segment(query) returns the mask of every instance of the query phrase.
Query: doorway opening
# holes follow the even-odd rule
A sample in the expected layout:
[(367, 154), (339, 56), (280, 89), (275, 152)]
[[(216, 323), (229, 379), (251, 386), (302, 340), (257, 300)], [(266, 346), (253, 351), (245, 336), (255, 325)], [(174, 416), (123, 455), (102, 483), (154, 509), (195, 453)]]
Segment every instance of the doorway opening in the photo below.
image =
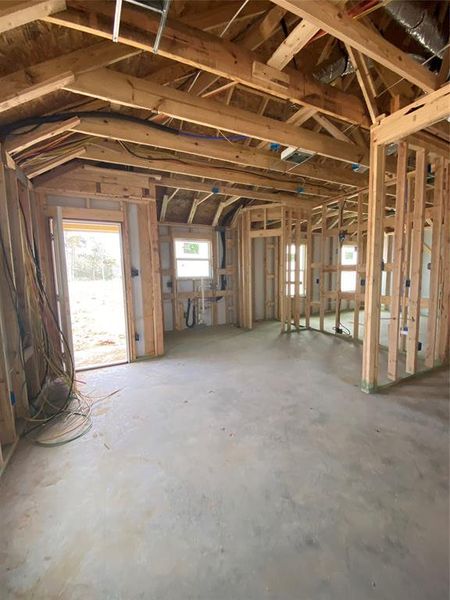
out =
[(78, 370), (121, 363), (129, 361), (123, 265), (121, 225), (117, 223), (70, 221), (64, 220), (63, 225), (65, 253), (75, 368)]

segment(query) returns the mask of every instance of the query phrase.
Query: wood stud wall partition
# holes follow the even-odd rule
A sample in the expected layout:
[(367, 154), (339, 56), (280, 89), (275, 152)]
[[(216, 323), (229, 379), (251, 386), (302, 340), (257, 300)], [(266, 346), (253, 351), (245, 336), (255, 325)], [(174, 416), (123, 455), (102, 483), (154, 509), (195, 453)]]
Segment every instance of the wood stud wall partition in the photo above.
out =
[[(326, 330), (325, 316), (334, 315), (334, 328), (339, 329), (341, 325), (341, 313), (345, 304), (354, 311), (353, 322), (353, 330), (349, 335), (355, 340), (360, 340), (360, 312), (364, 305), (365, 267), (365, 256), (366, 238), (364, 228), (364, 204), (366, 197), (365, 192), (359, 192), (355, 201), (343, 197), (337, 203), (337, 207), (325, 205), (321, 208), (320, 219), (315, 225), (310, 221), (307, 226), (307, 254), (306, 299), (305, 313), (307, 326), (323, 332)], [(341, 265), (341, 249), (343, 244), (349, 244), (357, 247), (357, 263), (353, 265)], [(341, 290), (341, 273), (355, 271), (355, 289), (351, 291)], [(351, 216), (350, 224), (344, 224), (344, 215), (347, 220)], [(318, 313), (318, 325), (315, 319)]]
[[(406, 351), (402, 375), (410, 375), (448, 362), (449, 348), (449, 284), (450, 272), (449, 197), (449, 164), (447, 147), (433, 144), (419, 135), (420, 131), (447, 117), (449, 112), (450, 83), (437, 91), (382, 119), (373, 126), (371, 132), (371, 163), (369, 195), (366, 308), (366, 321), (363, 354), (362, 391), (372, 392), (379, 387), (381, 354), (380, 339), (381, 283), (382, 241), (385, 222), (386, 198), (385, 164), (386, 146), (395, 142), (398, 146), (394, 240), (394, 256), (390, 312), (388, 358), (388, 378), (396, 382), (400, 377), (400, 351)], [(432, 223), (432, 236), (430, 270), (430, 293), (428, 299), (422, 297), (422, 286), (424, 231), (428, 221)], [(425, 361), (418, 357), (420, 326), (427, 310)], [(433, 180), (433, 191), (429, 198), (427, 187), (428, 179)], [(408, 169), (411, 162), (414, 170)]]
[[(220, 263), (220, 256), (218, 230), (214, 227), (203, 225), (193, 225), (169, 223), (161, 223), (159, 237), (161, 258), (164, 254), (168, 267), (161, 269), (161, 285), (163, 302), (170, 303), (170, 309), (172, 316), (173, 330), (180, 331), (186, 328), (185, 317), (186, 304), (189, 298), (196, 307), (197, 315), (202, 294), (200, 289), (196, 289), (197, 279), (186, 280), (192, 287), (192, 291), (187, 291), (180, 288), (177, 278), (174, 251), (174, 239), (179, 238), (189, 238), (210, 241), (212, 253), (212, 276), (206, 280), (208, 286), (204, 291), (204, 297), (211, 310), (211, 326), (219, 325), (218, 305), (217, 301), (223, 298), (225, 305), (225, 313), (224, 324), (232, 324), (236, 322), (236, 265), (235, 230), (228, 227), (223, 229), (225, 240), (225, 265), (223, 269)], [(225, 277), (225, 289), (220, 289), (219, 281)]]
[[(64, 253), (62, 231), (56, 224), (58, 220), (67, 219), (116, 222), (121, 224), (125, 290), (130, 360), (136, 360), (136, 332), (133, 295), (130, 220), (130, 207), (135, 206), (137, 229), (132, 235), (138, 242), (143, 309), (141, 338), (144, 346), (140, 356), (158, 356), (164, 353), (158, 234), (155, 190), (148, 178), (132, 174), (122, 175), (122, 184), (106, 182), (101, 172), (84, 173), (79, 180), (73, 173), (49, 178), (32, 186), (18, 169), (12, 171), (3, 160), (0, 164), (0, 230), (1, 234), (0, 261), (0, 331), (3, 342), (0, 358), (0, 471), (10, 456), (21, 431), (21, 420), (30, 416), (29, 403), (40, 391), (45, 370), (44, 352), (46, 347), (42, 339), (41, 320), (54, 347), (63, 349), (60, 366), (70, 371), (70, 360), (54, 319), (60, 302), (61, 327), (66, 339), (71, 335), (66, 317), (64, 287), (55, 275), (59, 271), (53, 259), (52, 238), (56, 252)], [(51, 308), (42, 314), (32, 272), (37, 272)]]
[[(164, 354), (159, 244), (155, 186), (149, 178), (138, 174), (129, 173), (120, 175), (120, 183), (111, 182), (113, 177), (104, 169), (98, 168), (87, 172), (63, 174), (36, 183), (36, 191), (40, 197), (40, 209), (43, 213), (44, 236), (48, 237), (48, 219), (56, 217), (58, 208), (55, 200), (49, 201), (50, 197), (59, 198), (62, 218), (67, 219), (115, 222), (121, 223), (127, 322), (128, 345), (131, 361), (137, 359), (136, 344), (138, 335), (143, 342), (143, 352), (140, 356), (158, 356)], [(137, 229), (133, 235), (137, 238), (140, 268), (139, 272), (143, 308), (142, 323), (142, 331), (136, 331), (133, 292), (130, 225), (130, 208), (135, 206)], [(102, 202), (108, 202), (108, 208), (100, 208)], [(51, 252), (48, 252), (47, 261), (51, 262)]]
[[(36, 196), (24, 177), (0, 162), (0, 224), (1, 242), (0, 253), (0, 336), (3, 342), (0, 357), (0, 472), (11, 454), (20, 435), (20, 420), (29, 415), (29, 400), (39, 391), (44, 369), (43, 357), (40, 353), (39, 327), (37, 327), (36, 300), (30, 287), (29, 270), (35, 268), (32, 264), (31, 251), (36, 252), (36, 245), (40, 254), (42, 246), (45, 242), (41, 237), (40, 218)], [(48, 328), (49, 336), (53, 331)]]
[[(252, 329), (254, 320), (253, 309), (254, 302), (252, 252), (252, 240), (264, 238), (264, 314), (266, 319), (278, 319), (281, 323), (281, 332), (301, 329), (300, 319), (304, 312), (305, 299), (300, 293), (300, 283), (301, 271), (299, 247), (301, 243), (306, 243), (306, 237), (301, 228), (306, 226), (308, 210), (304, 209), (294, 209), (276, 206), (268, 207), (255, 206), (244, 209), (238, 219), (238, 245), (239, 255), (238, 268), (239, 278), (238, 301), (239, 308), (238, 321), (241, 327)], [(268, 270), (269, 254), (272, 268)], [(270, 296), (269, 287), (272, 291), (272, 300), (267, 300)]]
[[(278, 241), (278, 309), (275, 313), (284, 332), (300, 328), (300, 317), (305, 316), (306, 327), (311, 328), (318, 313), (319, 331), (325, 331), (326, 316), (334, 312), (334, 329), (341, 329), (342, 306), (345, 301), (353, 312), (353, 330), (348, 337), (363, 343), (362, 391), (375, 392), (380, 386), (448, 362), (449, 349), (449, 288), (450, 284), (449, 225), (449, 164), (446, 146), (421, 135), (419, 130), (445, 117), (448, 112), (449, 84), (440, 90), (376, 123), (371, 130), (371, 165), (369, 186), (321, 205), (319, 220), (302, 210), (254, 206), (243, 209), (238, 219), (239, 275), (239, 325), (252, 329), (252, 239), (259, 237)], [(298, 256), (290, 253), (301, 241), (306, 243), (305, 297), (300, 297)], [(342, 244), (350, 242), (357, 247), (357, 265), (342, 265), (340, 252)], [(394, 177), (386, 174), (386, 144), (397, 144), (397, 157), (389, 156), (390, 165), (394, 160), (398, 166)], [(346, 271), (356, 271), (355, 291), (341, 290), (341, 274)], [(424, 268), (430, 269), (429, 297), (425, 297), (422, 282)], [(432, 240), (429, 249), (424, 242), (425, 230), (431, 231)], [(425, 263), (424, 250), (430, 252), (429, 265)], [(385, 333), (380, 344), (380, 327)], [(265, 267), (266, 278), (273, 275)], [(295, 270), (287, 267), (295, 263)]]
[(304, 313), (304, 299), (300, 292), (301, 288), (300, 283), (303, 276), (301, 272), (300, 255), (300, 246), (305, 240), (302, 230), (302, 224), (305, 219), (305, 214), (303, 210), (282, 209), (282, 236), (280, 242), (281, 250), (279, 256), (281, 278), (280, 279), (281, 288), (279, 292), (282, 297), (281, 305), (282, 309), (280, 316), (281, 326), (281, 332), (285, 331), (290, 332), (292, 329), (299, 330), (301, 326), (301, 317)]

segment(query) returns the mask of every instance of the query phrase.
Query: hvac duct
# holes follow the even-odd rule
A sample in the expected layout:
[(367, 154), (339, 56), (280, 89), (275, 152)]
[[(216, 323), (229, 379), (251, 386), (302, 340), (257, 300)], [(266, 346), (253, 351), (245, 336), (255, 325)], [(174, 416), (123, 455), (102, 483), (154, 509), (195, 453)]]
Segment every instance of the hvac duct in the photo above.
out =
[[(354, 67), (347, 55), (343, 55), (332, 62), (326, 61), (318, 65), (313, 74), (314, 78), (315, 78), (323, 83), (330, 84), (338, 78), (349, 74), (355, 71)], [(411, 58), (420, 64), (424, 62), (424, 58), (415, 54), (408, 54)], [(373, 66), (373, 62), (370, 58), (366, 58), (368, 68), (371, 69)]]
[(438, 22), (430, 15), (423, 3), (419, 3), (402, 0), (393, 0), (385, 5), (385, 9), (391, 17), (405, 29), (415, 40), (432, 54), (442, 58), (442, 50), (446, 43), (444, 36), (440, 30)]
[(319, 64), (313, 73), (314, 78), (323, 83), (330, 84), (340, 77), (354, 72), (354, 68), (348, 56), (344, 55), (331, 62), (329, 61)]

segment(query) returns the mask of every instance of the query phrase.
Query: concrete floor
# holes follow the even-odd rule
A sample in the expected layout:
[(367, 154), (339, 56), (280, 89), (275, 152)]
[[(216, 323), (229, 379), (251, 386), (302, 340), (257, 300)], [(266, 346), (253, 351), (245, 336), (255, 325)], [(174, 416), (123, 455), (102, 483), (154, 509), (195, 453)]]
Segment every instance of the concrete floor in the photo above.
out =
[(227, 326), (169, 335), (165, 358), (83, 373), (87, 388), (100, 396), (120, 388), (120, 393), (96, 405), (93, 430), (76, 442), (52, 450), (21, 442), (0, 483), (0, 599), (145, 600), (443, 600), (448, 598), (449, 521), (448, 376), (443, 370), (375, 396), (362, 395), (358, 387), (361, 347), (312, 331), (280, 335), (278, 323), (262, 323), (249, 333)]
[[(385, 385), (391, 383), (388, 374), (388, 360), (389, 328), (391, 320), (389, 310), (381, 310), (380, 327), (380, 343), (383, 347), (380, 351), (379, 358), (378, 381), (378, 385)], [(422, 345), (420, 350), (417, 353), (417, 372), (426, 371), (425, 360), (425, 356), (427, 345), (427, 333), (428, 315), (424, 313), (420, 315), (419, 328), (419, 340)], [(352, 338), (354, 326), (354, 309), (341, 311), (340, 323), (350, 331), (350, 335), (344, 334), (341, 339), (353, 342)], [(335, 312), (325, 314), (324, 325), (325, 332), (335, 335)], [(407, 377), (406, 366), (406, 353), (400, 352), (398, 358), (398, 378), (401, 379)], [(362, 309), (359, 314), (359, 340), (363, 341), (365, 330), (365, 313)], [(318, 315), (313, 315), (311, 319), (311, 327), (320, 331), (320, 320)]]

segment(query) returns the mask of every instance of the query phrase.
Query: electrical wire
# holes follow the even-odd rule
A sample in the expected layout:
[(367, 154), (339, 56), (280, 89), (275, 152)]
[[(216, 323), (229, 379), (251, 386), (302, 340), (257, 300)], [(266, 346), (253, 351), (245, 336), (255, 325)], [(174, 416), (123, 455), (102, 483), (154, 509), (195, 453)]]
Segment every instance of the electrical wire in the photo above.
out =
[[(169, 155), (164, 155), (157, 157), (153, 157), (146, 155), (142, 155), (129, 148), (125, 142), (118, 140), (119, 144), (131, 155), (142, 160), (155, 161), (166, 160), (175, 162), (182, 165), (191, 166), (198, 166), (198, 163)], [(214, 169), (221, 169), (227, 171), (231, 171), (243, 174), (246, 171), (230, 166), (214, 165)], [(279, 181), (281, 183), (286, 183), (286, 178), (278, 177), (271, 174), (271, 180)], [(261, 182), (260, 187), (265, 187), (263, 182)], [(297, 180), (288, 180), (293, 182), (297, 182)], [(273, 193), (276, 194), (278, 190), (274, 190)]]
[(337, 332), (338, 334), (338, 329), (342, 330), (339, 333), (343, 333), (346, 335), (351, 336), (351, 332), (349, 328), (348, 328), (340, 322), (339, 321), (338, 327), (333, 327), (332, 329), (336, 334)]
[[(145, 119), (131, 115), (109, 111), (68, 111), (50, 115), (31, 117), (24, 119), (5, 125), (0, 128), (0, 137), (5, 138), (11, 135), (22, 135), (23, 132), (15, 133), (14, 132), (25, 127), (31, 126), (33, 128), (24, 132), (27, 133), (44, 124), (53, 123), (69, 119), (74, 117), (91, 118), (97, 118), (101, 117), (134, 123), (144, 125), (151, 129), (156, 129), (181, 136), (216, 141), (223, 141), (222, 136), (215, 136), (184, 131)], [(228, 138), (234, 141), (241, 141), (246, 140), (248, 136), (240, 135), (233, 135)]]
[[(66, 338), (60, 327), (43, 284), (38, 255), (35, 251), (36, 247), (31, 240), (22, 203), (18, 197), (18, 203), (25, 233), (25, 251), (24, 258), (26, 279), (31, 291), (30, 297), (30, 315), (32, 319), (31, 325), (34, 329), (34, 336), (35, 352), (44, 358), (45, 364), (45, 370), (41, 383), (41, 389), (36, 398), (31, 400), (31, 405), (36, 412), (30, 417), (24, 419), (33, 425), (24, 432), (24, 436), (31, 437), (36, 444), (48, 446), (62, 445), (80, 437), (89, 431), (92, 426), (91, 411), (91, 402), (87, 397), (75, 389), (75, 372), (73, 360), (70, 348)], [(55, 405), (45, 393), (45, 385), (50, 376), (55, 380), (61, 381), (66, 385), (67, 393), (62, 405)], [(50, 315), (62, 344), (60, 349), (51, 344), (45, 323)], [(37, 409), (32, 400), (40, 400), (41, 404)], [(0, 240), (3, 248), (4, 242), (0, 231)], [(65, 361), (60, 351), (64, 350)], [(65, 369), (60, 365), (65, 363)], [(51, 433), (56, 430), (55, 434)]]

